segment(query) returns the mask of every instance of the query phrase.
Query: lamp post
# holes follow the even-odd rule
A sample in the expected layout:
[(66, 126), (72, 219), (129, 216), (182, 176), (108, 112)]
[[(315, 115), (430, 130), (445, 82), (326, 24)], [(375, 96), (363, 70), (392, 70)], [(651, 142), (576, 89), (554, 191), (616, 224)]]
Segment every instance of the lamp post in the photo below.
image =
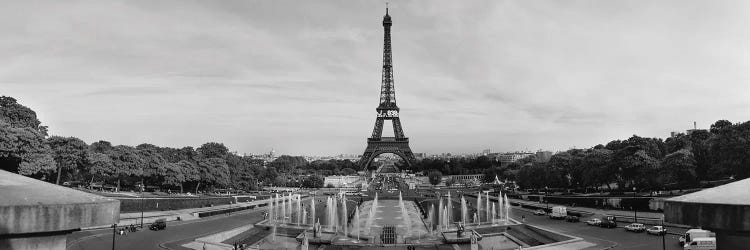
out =
[(633, 187), (633, 202), (634, 206), (633, 204), (634, 216), (634, 223), (637, 223), (637, 209), (635, 205), (636, 191), (637, 191), (636, 187)]
[(547, 197), (548, 193), (548, 187), (545, 187), (545, 193), (544, 200), (546, 204), (546, 211), (544, 212), (549, 212), (549, 201)]
[(665, 231), (662, 234), (662, 249), (664, 250), (666, 249), (665, 242), (666, 228), (664, 226), (664, 215), (662, 215), (662, 219), (661, 223), (662, 229)]
[(112, 227), (113, 227), (113, 231), (112, 246), (112, 250), (116, 249), (115, 248), (115, 241), (117, 233), (117, 224), (113, 224)]
[(144, 202), (143, 193), (141, 192), (140, 206), (141, 210), (141, 223), (140, 227), (142, 230), (144, 223)]

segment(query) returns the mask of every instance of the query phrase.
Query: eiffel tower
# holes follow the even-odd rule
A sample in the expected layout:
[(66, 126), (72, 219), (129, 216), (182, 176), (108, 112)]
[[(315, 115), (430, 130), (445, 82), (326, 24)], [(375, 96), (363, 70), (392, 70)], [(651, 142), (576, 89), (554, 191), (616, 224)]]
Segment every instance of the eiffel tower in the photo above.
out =
[[(383, 19), (384, 35), (384, 41), (383, 64), (381, 89), (379, 105), (376, 109), (377, 115), (374, 128), (371, 137), (367, 139), (367, 147), (364, 152), (358, 163), (363, 169), (367, 168), (374, 158), (383, 153), (392, 153), (398, 155), (409, 165), (415, 162), (415, 158), (409, 146), (409, 139), (405, 137), (399, 117), (399, 109), (396, 104), (392, 60), (390, 29), (392, 25), (392, 20), (386, 7), (386, 13)], [(394, 137), (382, 137), (383, 125), (385, 120), (390, 120), (393, 125)]]

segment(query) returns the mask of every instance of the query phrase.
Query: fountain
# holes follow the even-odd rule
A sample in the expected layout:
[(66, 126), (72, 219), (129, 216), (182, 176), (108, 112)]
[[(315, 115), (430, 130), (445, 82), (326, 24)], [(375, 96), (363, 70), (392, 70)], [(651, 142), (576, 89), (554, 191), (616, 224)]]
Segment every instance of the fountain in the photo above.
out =
[(485, 221), (490, 221), (491, 219), (490, 202), (489, 191), (484, 191), (485, 193), (486, 203), (485, 210)]
[(465, 224), (469, 222), (468, 219), (468, 211), (466, 201), (464, 197), (465, 196), (461, 196), (461, 222)]
[(368, 215), (368, 218), (366, 222), (366, 226), (368, 230), (368, 234), (372, 234), (372, 221), (374, 220), (374, 216), (375, 216), (378, 204), (378, 194), (376, 193), (373, 201), (371, 204), (370, 211)]
[[(476, 209), (478, 215), (481, 211), (482, 203), (482, 194), (481, 190), (479, 191), (478, 192), (477, 198), (477, 202)], [(481, 223), (481, 218), (478, 218), (480, 219), (475, 222), (480, 223)]]
[(452, 224), (453, 218), (453, 208), (451, 196), (450, 190), (448, 193), (448, 198), (447, 203), (448, 201), (447, 208), (447, 216), (446, 229), (451, 222)]
[(303, 224), (303, 218), (305, 218), (304, 213), (303, 215), (302, 208), (301, 195), (299, 194), (296, 195), (297, 214), (296, 216), (297, 220), (297, 224)]
[(427, 220), (429, 223), (428, 227), (429, 226), (428, 230), (431, 235), (433, 233), (434, 219), (434, 204), (432, 204), (429, 209), (428, 212), (428, 216)]
[(311, 204), (310, 208), (311, 212), (310, 211), (311, 219), (311, 223), (315, 223), (316, 221), (316, 216), (315, 199), (317, 197), (313, 196), (313, 198), (311, 200)]
[(346, 201), (346, 196), (344, 193), (342, 196), (342, 202), (343, 216), (342, 227), (344, 231), (344, 235), (348, 235), (348, 213)]
[(357, 239), (359, 242), (360, 238), (360, 221), (359, 217), (360, 217), (359, 207), (357, 207), (355, 208), (354, 225), (355, 226), (354, 230), (356, 230)]
[(444, 221), (443, 218), (443, 213), (444, 209), (443, 205), (443, 201), (442, 197), (439, 197), (438, 214), (437, 225), (437, 229), (441, 230), (443, 226)]
[(281, 206), (280, 219), (282, 223), (283, 223), (286, 217), (286, 200), (283, 195), (281, 198), (281, 203), (280, 208)]
[(401, 192), (399, 190), (399, 205), (402, 215), (403, 220), (406, 228), (404, 235), (405, 236), (411, 233), (411, 225), (410, 218), (407, 211), (403, 201)]
[(492, 203), (492, 216), (491, 222), (494, 226), (496, 223), (496, 208), (494, 203)]
[(503, 219), (503, 199), (502, 194), (500, 191), (498, 194), (498, 199), (497, 203), (498, 205), (499, 215), (497, 216), (501, 217), (498, 219)]
[(326, 217), (328, 229), (329, 231), (333, 231), (335, 220), (334, 222), (334, 218), (335, 210), (333, 200), (330, 196), (328, 196), (326, 202)]
[(505, 224), (508, 224), (509, 220), (509, 217), (510, 203), (507, 197), (507, 193), (504, 197), (505, 205)]

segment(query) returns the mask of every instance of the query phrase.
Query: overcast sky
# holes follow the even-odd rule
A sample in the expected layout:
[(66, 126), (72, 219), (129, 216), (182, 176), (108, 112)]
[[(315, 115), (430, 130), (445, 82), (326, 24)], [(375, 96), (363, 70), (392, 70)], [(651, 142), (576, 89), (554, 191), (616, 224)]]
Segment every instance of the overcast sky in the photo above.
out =
[[(237, 1), (93, 0), (89, 1), (4, 1), (0, 13), (0, 94), (12, 96), (35, 111), (53, 135), (75, 136), (89, 143), (100, 140), (129, 145), (148, 143), (171, 147), (196, 146), (209, 141), (222, 142), (238, 153), (260, 153), (274, 148), (278, 153), (300, 155), (362, 154), (374, 125), (382, 65), (384, 1)], [(634, 135), (666, 138), (670, 131), (685, 131), (695, 120), (702, 129), (722, 118), (735, 122), (750, 120), (750, 1), (691, 1), (679, 0), (645, 1), (451, 1), (392, 1), (391, 6), (395, 88), (403, 126), (414, 151), (426, 153), (533, 150), (564, 150), (572, 147), (585, 148)]]

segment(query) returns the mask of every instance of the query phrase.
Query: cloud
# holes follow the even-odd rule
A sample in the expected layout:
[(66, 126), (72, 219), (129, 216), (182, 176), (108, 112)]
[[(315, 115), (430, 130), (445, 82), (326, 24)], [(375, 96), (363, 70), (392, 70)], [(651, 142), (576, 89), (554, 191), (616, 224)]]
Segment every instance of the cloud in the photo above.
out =
[[(264, 152), (271, 148), (290, 154), (361, 153), (372, 128), (381, 80), (383, 3), (366, 1), (326, 1), (322, 2), (278, 1), (85, 1), (10, 1), (0, 12), (0, 94), (11, 95), (35, 109), (53, 134), (76, 136), (90, 142), (102, 139), (133, 145), (145, 142), (168, 146), (198, 145), (209, 140), (222, 141), (239, 152)], [(487, 147), (496, 150), (549, 149), (554, 150), (590, 146), (633, 135), (663, 137), (673, 130), (688, 128), (694, 119), (706, 127), (717, 119), (747, 120), (750, 101), (750, 61), (747, 2), (666, 1), (648, 2), (583, 0), (579, 1), (442, 1), (426, 4), (417, 0), (391, 3), (396, 94), (405, 130), (417, 152), (475, 152)]]

